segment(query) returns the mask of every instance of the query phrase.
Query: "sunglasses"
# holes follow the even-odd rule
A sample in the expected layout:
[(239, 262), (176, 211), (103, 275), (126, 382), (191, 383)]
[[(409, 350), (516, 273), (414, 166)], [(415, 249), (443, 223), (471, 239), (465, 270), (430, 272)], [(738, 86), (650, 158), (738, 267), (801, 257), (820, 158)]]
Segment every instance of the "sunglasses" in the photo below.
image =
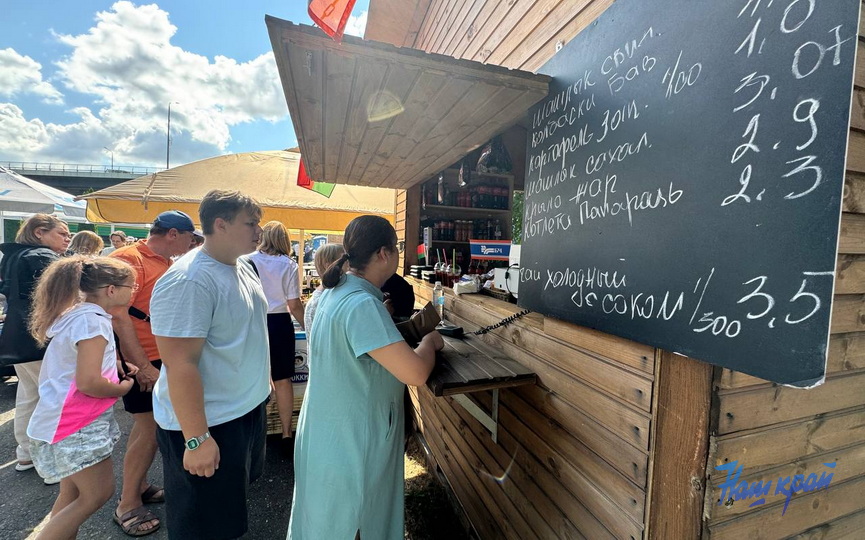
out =
[[(132, 285), (118, 284), (113, 286), (118, 287), (123, 287), (130, 288), (132, 292), (137, 292), (140, 288), (140, 284), (136, 283)], [(99, 287), (100, 288), (106, 288), (111, 286), (112, 285), (108, 285)]]

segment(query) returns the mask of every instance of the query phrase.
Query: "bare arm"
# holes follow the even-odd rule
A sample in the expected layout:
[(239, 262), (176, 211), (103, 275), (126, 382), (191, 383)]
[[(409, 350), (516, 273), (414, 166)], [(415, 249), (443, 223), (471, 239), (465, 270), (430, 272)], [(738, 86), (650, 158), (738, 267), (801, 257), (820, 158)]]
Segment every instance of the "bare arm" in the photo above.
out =
[(117, 384), (110, 381), (102, 376), (102, 362), (105, 349), (108, 343), (101, 335), (77, 342), (78, 351), (75, 378), (75, 383), (79, 391), (89, 396), (97, 398), (118, 397), (125, 395), (129, 390), (134, 382), (130, 379), (125, 379)]
[(369, 352), (370, 356), (379, 363), (400, 381), (407, 385), (418, 386), (425, 384), (435, 364), (435, 352), (441, 349), (444, 343), (440, 334), (434, 331), (426, 335), (418, 346), (413, 351), (403, 340)]
[(138, 367), (137, 381), (143, 391), (150, 392), (159, 376), (159, 371), (152, 365), (139, 341), (136, 330), (128, 312), (128, 308), (124, 306), (111, 312), (113, 329), (119, 338), (121, 352), (125, 361)]
[[(205, 338), (177, 338), (156, 336), (156, 340), (166, 372), (171, 401), (185, 439), (201, 436), (208, 431), (208, 427), (204, 409), (203, 386), (198, 366)], [(195, 451), (185, 450), (183, 460), (184, 468), (192, 474), (208, 477), (212, 476), (219, 463), (219, 447), (212, 438), (205, 440)]]
[(301, 328), (305, 330), (304, 321), (304, 306), (302, 302), (299, 298), (287, 300), (287, 307), (294, 319), (298, 321), (301, 326)]

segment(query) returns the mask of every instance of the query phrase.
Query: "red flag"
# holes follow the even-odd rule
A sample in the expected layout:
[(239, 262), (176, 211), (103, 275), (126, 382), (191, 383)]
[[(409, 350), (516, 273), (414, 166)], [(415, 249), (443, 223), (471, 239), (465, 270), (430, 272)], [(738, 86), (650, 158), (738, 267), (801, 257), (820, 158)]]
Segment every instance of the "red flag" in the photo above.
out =
[(335, 188), (335, 184), (331, 183), (313, 181), (306, 173), (304, 164), (302, 158), (299, 164), (297, 182), (297, 186), (314, 191), (328, 198), (331, 196)]
[(308, 12), (311, 18), (326, 34), (339, 43), (342, 39), (343, 33), (349, 17), (354, 6), (356, 0), (310, 0), (308, 7)]
[(305, 166), (302, 158), (301, 157), (298, 170), (297, 185), (304, 188), (311, 189), (312, 184), (312, 180), (307, 174), (305, 170)]

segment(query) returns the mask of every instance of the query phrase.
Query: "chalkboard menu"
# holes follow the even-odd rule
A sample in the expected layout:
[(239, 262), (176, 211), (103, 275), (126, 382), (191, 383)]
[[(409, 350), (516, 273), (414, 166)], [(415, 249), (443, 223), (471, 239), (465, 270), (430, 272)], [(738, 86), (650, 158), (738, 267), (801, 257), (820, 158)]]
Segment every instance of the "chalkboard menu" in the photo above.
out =
[(554, 77), (548, 98), (530, 110), (520, 282), (520, 305), (542, 313), (780, 383), (806, 387), (820, 382), (825, 372), (860, 1), (772, 0), (619, 0), (538, 71)]

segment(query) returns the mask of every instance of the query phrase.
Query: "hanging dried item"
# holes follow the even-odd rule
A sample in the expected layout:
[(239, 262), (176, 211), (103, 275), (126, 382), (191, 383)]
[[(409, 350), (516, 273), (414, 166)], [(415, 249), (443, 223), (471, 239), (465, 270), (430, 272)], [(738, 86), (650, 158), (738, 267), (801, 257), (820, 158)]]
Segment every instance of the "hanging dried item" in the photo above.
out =
[(481, 173), (506, 174), (512, 171), (513, 165), (509, 154), (503, 143), (501, 136), (495, 136), (483, 149), (477, 165), (477, 171)]
[(471, 181), (471, 165), (468, 156), (467, 156), (462, 159), (459, 171), (459, 179), (458, 183), (459, 187), (466, 187)]
[(437, 187), (437, 204), (441, 205), (445, 204), (445, 193), (443, 173), (440, 173), (438, 178)]

